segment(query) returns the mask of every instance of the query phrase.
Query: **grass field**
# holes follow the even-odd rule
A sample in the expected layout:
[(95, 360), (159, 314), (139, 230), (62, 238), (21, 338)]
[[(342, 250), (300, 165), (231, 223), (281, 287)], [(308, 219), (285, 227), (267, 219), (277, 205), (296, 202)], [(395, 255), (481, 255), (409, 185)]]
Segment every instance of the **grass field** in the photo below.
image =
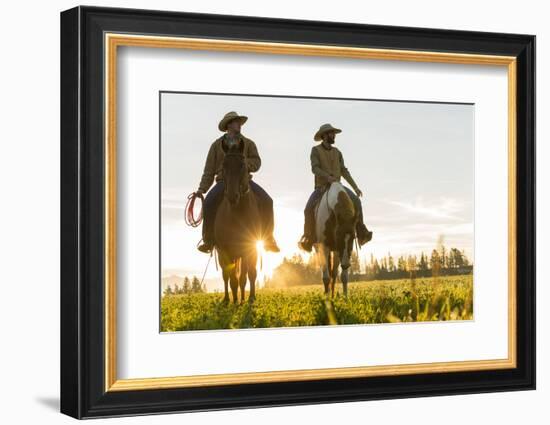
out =
[(473, 275), (461, 275), (435, 278), (418, 278), (414, 282), (408, 279), (349, 283), (348, 298), (343, 297), (341, 283), (337, 287), (339, 294), (331, 301), (327, 301), (324, 295), (322, 285), (299, 286), (286, 289), (258, 289), (256, 295), (256, 300), (252, 305), (247, 302), (241, 305), (223, 304), (223, 293), (208, 293), (171, 295), (163, 297), (161, 303), (161, 332), (173, 331), (308, 326), (317, 325), (358, 324), (398, 322), (453, 320), (468, 320), (473, 318)]

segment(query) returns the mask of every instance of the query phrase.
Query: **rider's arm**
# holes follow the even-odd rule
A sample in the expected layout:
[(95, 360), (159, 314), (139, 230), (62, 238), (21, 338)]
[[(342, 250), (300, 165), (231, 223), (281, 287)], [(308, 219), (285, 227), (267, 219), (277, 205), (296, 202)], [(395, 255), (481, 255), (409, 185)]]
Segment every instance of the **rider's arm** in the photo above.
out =
[(257, 148), (254, 142), (250, 140), (250, 145), (248, 150), (248, 154), (246, 160), (247, 167), (249, 172), (254, 172), (258, 171), (261, 165), (261, 159), (258, 152)]
[(329, 177), (330, 175), (329, 173), (322, 169), (319, 156), (317, 149), (313, 148), (312, 148), (310, 156), (311, 166), (312, 173), (317, 176), (322, 177)]
[(214, 142), (210, 148), (207, 157), (204, 168), (202, 177), (199, 186), (199, 190), (206, 193), (214, 181), (215, 176), (216, 172), (216, 147)]
[(352, 187), (355, 191), (359, 190), (357, 185), (353, 179), (349, 171), (345, 165), (344, 162), (343, 156), (341, 152), (339, 152), (340, 167), (341, 169), (342, 176)]

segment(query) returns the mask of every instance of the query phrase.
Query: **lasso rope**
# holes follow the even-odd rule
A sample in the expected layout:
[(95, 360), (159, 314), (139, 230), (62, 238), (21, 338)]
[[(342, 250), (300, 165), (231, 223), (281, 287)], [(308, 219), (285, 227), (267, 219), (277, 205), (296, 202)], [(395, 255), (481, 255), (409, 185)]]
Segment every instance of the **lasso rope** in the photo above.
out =
[[(204, 197), (202, 193), (197, 192), (193, 192), (187, 197), (187, 201), (185, 209), (185, 221), (187, 225), (192, 227), (196, 227), (200, 225), (203, 219), (203, 209)], [(201, 201), (201, 205), (198, 217), (195, 219), (194, 212), (195, 202), (198, 197)]]

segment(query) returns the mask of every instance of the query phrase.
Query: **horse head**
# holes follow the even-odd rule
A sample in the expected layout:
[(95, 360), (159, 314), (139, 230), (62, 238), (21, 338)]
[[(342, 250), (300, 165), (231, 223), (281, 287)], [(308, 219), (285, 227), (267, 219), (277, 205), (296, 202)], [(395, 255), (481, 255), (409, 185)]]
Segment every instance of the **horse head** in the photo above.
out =
[(249, 188), (249, 175), (248, 170), (243, 152), (243, 144), (241, 143), (239, 147), (234, 146), (230, 148), (224, 157), (223, 165), (224, 187), (224, 195), (232, 206), (234, 206), (238, 204), (242, 196), (248, 192)]
[(339, 184), (336, 200), (334, 207), (335, 225), (335, 247), (340, 259), (342, 269), (347, 270), (350, 266), (351, 256), (353, 249), (353, 245), (356, 234), (356, 224), (358, 219), (358, 215), (352, 200), (347, 192), (342, 185)]

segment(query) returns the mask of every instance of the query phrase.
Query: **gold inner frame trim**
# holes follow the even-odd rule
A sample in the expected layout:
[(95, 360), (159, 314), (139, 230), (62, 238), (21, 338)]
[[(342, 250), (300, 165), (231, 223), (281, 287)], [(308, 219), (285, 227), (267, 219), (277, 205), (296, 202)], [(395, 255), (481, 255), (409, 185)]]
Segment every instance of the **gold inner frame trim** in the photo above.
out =
[[(105, 141), (105, 329), (105, 372), (104, 377), (105, 391), (126, 391), (170, 388), (312, 380), (378, 376), (489, 370), (515, 368), (517, 364), (516, 341), (516, 253), (516, 199), (516, 135), (516, 57), (505, 56), (348, 47), (324, 45), (297, 44), (211, 39), (169, 37), (107, 33), (104, 38), (105, 54)], [(117, 379), (116, 366), (116, 263), (116, 164), (117, 48), (121, 46), (239, 52), (384, 60), (502, 66), (507, 67), (508, 79), (508, 357), (504, 359), (407, 364), (241, 373), (126, 379)]]

